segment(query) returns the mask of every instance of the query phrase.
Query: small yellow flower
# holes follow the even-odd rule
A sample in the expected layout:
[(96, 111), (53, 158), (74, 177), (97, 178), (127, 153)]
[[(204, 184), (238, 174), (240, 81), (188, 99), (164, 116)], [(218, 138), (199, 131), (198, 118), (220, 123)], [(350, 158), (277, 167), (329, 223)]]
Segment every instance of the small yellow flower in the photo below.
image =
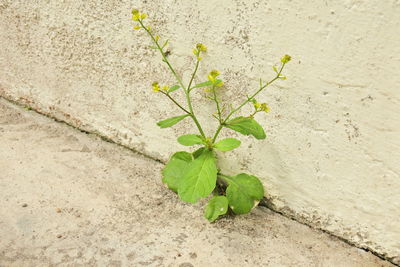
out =
[(220, 75), (220, 72), (217, 70), (213, 70), (210, 72), (211, 73), (209, 74), (215, 78)]
[(147, 14), (146, 13), (142, 13), (141, 16), (141, 18), (142, 20), (147, 18)]
[(157, 36), (156, 34), (155, 39), (157, 42), (160, 38), (160, 36), (158, 35)]
[(166, 85), (162, 87), (163, 92), (164, 91), (168, 91), (169, 89), (170, 88)]
[(202, 60), (202, 57), (197, 57), (197, 60), (200, 61)]
[(159, 92), (160, 90), (159, 83), (157, 82), (153, 82), (152, 85), (154, 93), (155, 92)]
[(285, 55), (281, 58), (281, 62), (285, 64), (289, 62), (291, 59), (291, 57), (290, 56), (286, 54), (287, 55)]
[(132, 14), (135, 15), (139, 14), (139, 10), (137, 9), (132, 9)]
[(199, 54), (199, 52), (195, 47), (192, 51), (195, 56), (198, 56)]
[(135, 21), (139, 21), (140, 17), (140, 14), (135, 14), (133, 15), (132, 16), (132, 20)]
[(141, 29), (141, 26), (135, 26), (133, 27), (136, 31), (137, 30)]
[(204, 44), (200, 43), (199, 42), (196, 46), (196, 47), (198, 50), (203, 52), (207, 52), (207, 48)]
[(224, 84), (224, 82), (222, 81), (219, 82), (214, 85), (217, 87), (222, 87)]
[(214, 83), (216, 81), (216, 77), (221, 74), (220, 73), (218, 70), (212, 70), (208, 76), (208, 78), (210, 81)]
[(256, 109), (258, 109), (262, 106), (261, 103), (258, 102), (254, 103), (255, 110)]
[(270, 108), (269, 107), (266, 103), (261, 104), (261, 107), (260, 107), (262, 111), (267, 112), (265, 113), (269, 112)]

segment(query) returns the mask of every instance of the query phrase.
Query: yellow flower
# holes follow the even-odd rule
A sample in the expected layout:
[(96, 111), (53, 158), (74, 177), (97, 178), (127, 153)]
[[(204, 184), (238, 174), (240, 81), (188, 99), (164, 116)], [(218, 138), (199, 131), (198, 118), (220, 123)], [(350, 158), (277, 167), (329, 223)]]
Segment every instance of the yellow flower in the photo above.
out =
[[(208, 78), (211, 82), (215, 83), (213, 82), (216, 82), (216, 77), (220, 75), (220, 72), (217, 70), (212, 70), (208, 76)], [(218, 86), (223, 86), (221, 85), (215, 85)], [(221, 84), (221, 83), (222, 82), (218, 83)]]
[(137, 9), (132, 9), (132, 14), (135, 15), (139, 14), (139, 10)]
[(140, 14), (135, 14), (133, 15), (132, 16), (132, 20), (135, 21), (139, 21), (140, 17)]
[(291, 59), (291, 57), (290, 56), (286, 54), (287, 55), (285, 55), (281, 58), (281, 62), (285, 64), (289, 62)]
[(213, 70), (210, 72), (211, 73), (209, 74), (215, 78), (220, 75), (220, 72), (217, 70)]
[(137, 30), (141, 29), (141, 26), (135, 26), (133, 27), (136, 31)]
[(164, 91), (168, 91), (169, 89), (170, 88), (166, 85), (162, 87), (163, 92)]
[(270, 108), (269, 107), (266, 103), (262, 103), (264, 104), (261, 104), (261, 110), (267, 113), (268, 111), (269, 113)]
[(197, 60), (200, 61), (202, 60), (202, 57), (197, 57)]
[(160, 38), (160, 36), (158, 35), (157, 36), (156, 34), (155, 39), (157, 42)]
[(157, 82), (153, 82), (152, 85), (154, 93), (155, 92), (159, 92), (160, 90), (159, 83)]
[(147, 18), (147, 14), (146, 13), (142, 13), (141, 16), (142, 21), (143, 19)]
[(207, 48), (204, 44), (200, 43), (199, 42), (196, 46), (196, 47), (198, 50), (203, 52), (207, 52)]
[(199, 54), (199, 52), (195, 47), (192, 51), (195, 56), (198, 56)]
[(257, 110), (258, 109), (261, 107), (261, 103), (256, 102), (255, 104), (254, 102), (254, 106)]
[(215, 84), (216, 87), (220, 87), (224, 85), (224, 82), (222, 81), (219, 82)]

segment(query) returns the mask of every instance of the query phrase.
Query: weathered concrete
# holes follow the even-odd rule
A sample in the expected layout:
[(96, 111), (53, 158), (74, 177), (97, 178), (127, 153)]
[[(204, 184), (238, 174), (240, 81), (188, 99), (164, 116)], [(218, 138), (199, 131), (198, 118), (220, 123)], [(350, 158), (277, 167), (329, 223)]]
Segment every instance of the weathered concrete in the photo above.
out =
[(248, 216), (226, 217), (214, 224), (209, 224), (201, 215), (201, 204), (193, 206), (184, 204), (178, 200), (177, 196), (162, 185), (160, 174), (161, 164), (118, 146), (105, 142), (94, 136), (87, 135), (63, 124), (0, 101), (0, 266), (347, 266), (394, 266), (369, 253), (346, 244), (326, 234), (316, 231), (263, 208), (258, 208)]
[[(382, 1), (341, 0), (337, 1), (199, 1), (40, 1), (0, 0), (0, 94), (87, 130), (94, 131), (151, 156), (164, 160), (177, 148), (175, 139), (178, 134), (191, 133), (192, 124), (188, 120), (173, 129), (159, 130), (154, 122), (178, 112), (173, 105), (151, 92), (150, 82), (156, 79), (163, 83), (173, 82), (154, 52), (147, 49), (148, 39), (142, 34), (133, 31), (130, 19), (132, 5), (148, 11), (155, 29), (171, 41), (171, 59), (180, 73), (187, 77), (193, 64), (191, 60), (191, 47), (199, 40), (210, 47), (200, 73), (202, 77), (212, 68), (220, 69), (227, 84), (225, 96), (236, 103), (257, 85), (259, 77), (270, 78), (270, 66), (285, 53), (292, 55), (294, 60), (288, 67), (286, 73), (289, 79), (270, 88), (259, 100), (269, 102), (272, 112), (267, 116), (256, 117), (267, 129), (268, 139), (261, 141), (240, 137), (244, 145), (232, 153), (228, 153), (220, 166), (227, 172), (245, 171), (259, 176), (263, 181), (268, 195), (276, 209), (314, 226), (330, 231), (360, 246), (367, 247), (400, 264), (400, 193), (400, 141), (398, 137), (400, 128), (400, 78), (400, 2), (396, 0)], [(214, 108), (200, 94), (195, 99), (201, 101), (195, 107), (209, 134), (215, 125), (209, 114)]]

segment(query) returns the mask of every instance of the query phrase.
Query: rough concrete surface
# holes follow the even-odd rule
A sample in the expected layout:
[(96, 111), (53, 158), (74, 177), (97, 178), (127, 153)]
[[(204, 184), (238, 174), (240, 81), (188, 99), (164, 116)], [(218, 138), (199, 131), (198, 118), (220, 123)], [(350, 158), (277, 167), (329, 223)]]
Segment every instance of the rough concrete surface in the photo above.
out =
[(163, 186), (160, 175), (162, 164), (128, 150), (34, 113), (12, 105), (0, 99), (0, 266), (198, 266), (393, 266), (388, 262), (384, 261), (369, 253), (351, 246), (328, 235), (293, 221), (264, 208), (256, 208), (250, 215), (224, 218), (211, 225), (202, 216), (201, 205), (186, 205), (179, 201), (176, 195)]
[[(400, 264), (400, 163), (400, 89), (400, 2), (396, 0), (369, 0), (310, 1), (298, 0), (268, 1), (253, 0), (189, 1), (164, 0), (144, 1), (113, 0), (105, 1), (40, 1), (0, 0), (0, 95), (26, 105), (83, 129), (100, 134), (152, 157), (165, 161), (178, 148), (176, 136), (192, 132), (193, 125), (188, 118), (172, 129), (159, 129), (154, 123), (174, 115), (179, 111), (170, 102), (151, 91), (151, 82), (157, 80), (162, 84), (174, 82), (155, 52), (148, 49), (150, 42), (143, 32), (133, 31), (130, 10), (134, 7), (147, 11), (153, 28), (165, 39), (170, 39), (170, 60), (186, 82), (193, 66), (192, 48), (199, 40), (210, 48), (201, 65), (197, 82), (203, 81), (210, 70), (216, 68), (220, 70), (226, 86), (220, 93), (235, 105), (257, 87), (259, 78), (269, 79), (273, 74), (271, 68), (283, 54), (288, 53), (294, 58), (285, 71), (288, 81), (279, 81), (257, 99), (270, 104), (271, 112), (267, 115), (257, 114), (256, 118), (266, 129), (268, 139), (259, 141), (224, 130), (223, 135), (232, 134), (243, 142), (241, 147), (221, 158), (220, 167), (228, 174), (248, 172), (261, 178), (273, 208), (297, 219), (335, 234), (359, 246), (368, 248)], [(214, 106), (204, 98), (204, 94), (195, 92), (196, 111), (209, 136), (216, 125), (210, 114), (215, 111)], [(243, 115), (249, 114), (250, 106), (244, 110)], [(184, 102), (183, 96), (177, 96), (178, 101)]]

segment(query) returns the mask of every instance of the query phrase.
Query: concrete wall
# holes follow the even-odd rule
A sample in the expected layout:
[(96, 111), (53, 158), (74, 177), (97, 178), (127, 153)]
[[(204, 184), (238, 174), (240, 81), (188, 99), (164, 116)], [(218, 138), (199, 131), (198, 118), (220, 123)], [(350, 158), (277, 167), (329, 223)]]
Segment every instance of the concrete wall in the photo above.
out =
[[(285, 71), (289, 80), (277, 82), (258, 99), (268, 102), (272, 110), (268, 115), (256, 115), (267, 131), (268, 139), (260, 141), (241, 136), (242, 146), (234, 152), (227, 152), (221, 162), (221, 167), (227, 174), (245, 171), (260, 177), (276, 210), (338, 235), (362, 247), (366, 247), (400, 264), (400, 148), (400, 0), (282, 1), (174, 1), (170, 0), (144, 1), (34, 1), (0, 0), (0, 95), (27, 105), (80, 128), (96, 132), (165, 162), (171, 152), (182, 148), (174, 141), (177, 135), (193, 132), (189, 119), (178, 127), (162, 130), (155, 125), (156, 121), (174, 115), (178, 110), (170, 102), (151, 91), (150, 84), (154, 79), (164, 83), (173, 81), (155, 52), (147, 49), (149, 41), (144, 33), (133, 32), (130, 11), (133, 6), (147, 11), (156, 30), (171, 41), (171, 60), (186, 80), (192, 69), (191, 47), (200, 40), (210, 48), (199, 73), (202, 78), (211, 68), (219, 68), (226, 83), (224, 95), (235, 103), (258, 86), (258, 77), (272, 78), (271, 66), (286, 52), (294, 58)], [(209, 115), (214, 106), (197, 93), (195, 107), (208, 134), (217, 126)]]

